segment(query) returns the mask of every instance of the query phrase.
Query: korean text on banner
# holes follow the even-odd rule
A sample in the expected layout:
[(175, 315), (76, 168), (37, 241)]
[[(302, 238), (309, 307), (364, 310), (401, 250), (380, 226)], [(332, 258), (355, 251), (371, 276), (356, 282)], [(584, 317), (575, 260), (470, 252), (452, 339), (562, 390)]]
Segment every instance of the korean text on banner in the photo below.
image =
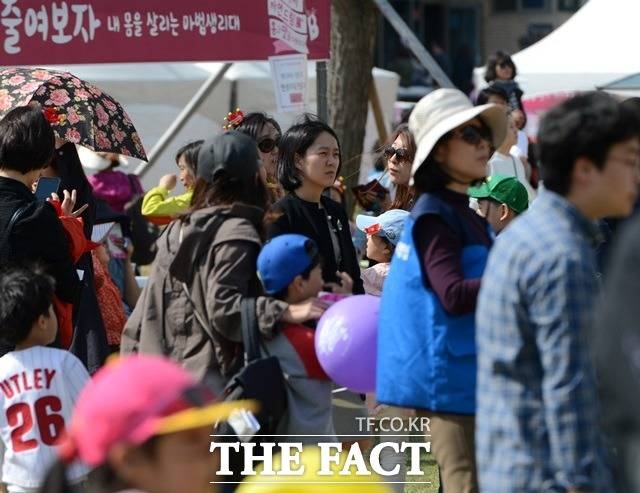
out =
[(270, 55), (302, 53), (312, 60), (329, 59), (330, 29), (330, 0), (182, 0), (178, 2), (163, 0), (146, 0), (140, 3), (123, 0), (0, 0), (0, 30), (4, 33), (0, 54), (0, 65), (26, 65), (119, 62), (188, 61), (235, 61), (266, 60)]

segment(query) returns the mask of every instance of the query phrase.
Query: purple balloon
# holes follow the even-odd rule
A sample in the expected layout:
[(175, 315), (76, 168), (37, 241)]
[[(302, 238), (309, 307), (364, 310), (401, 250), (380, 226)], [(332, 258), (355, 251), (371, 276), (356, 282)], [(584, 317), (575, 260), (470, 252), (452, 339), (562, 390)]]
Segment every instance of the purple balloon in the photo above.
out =
[(315, 335), (315, 347), (318, 359), (325, 372), (338, 384), (356, 392), (363, 393), (375, 391), (376, 360), (377, 352), (377, 330), (380, 298), (369, 295), (353, 295), (338, 301), (325, 311), (318, 323)]

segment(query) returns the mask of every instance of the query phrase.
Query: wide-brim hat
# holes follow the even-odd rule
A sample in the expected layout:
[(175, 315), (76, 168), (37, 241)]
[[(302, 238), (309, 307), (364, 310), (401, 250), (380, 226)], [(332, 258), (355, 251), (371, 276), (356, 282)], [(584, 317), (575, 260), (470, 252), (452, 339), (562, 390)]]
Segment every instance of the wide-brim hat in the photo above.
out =
[(416, 104), (409, 117), (409, 128), (414, 137), (417, 148), (412, 167), (412, 176), (414, 175), (434, 148), (440, 138), (453, 129), (476, 117), (480, 118), (491, 129), (493, 145), (497, 149), (502, 143), (506, 135), (507, 127), (506, 107), (494, 104), (487, 104), (474, 107), (468, 97), (457, 89), (442, 88), (434, 91), (425, 96)]

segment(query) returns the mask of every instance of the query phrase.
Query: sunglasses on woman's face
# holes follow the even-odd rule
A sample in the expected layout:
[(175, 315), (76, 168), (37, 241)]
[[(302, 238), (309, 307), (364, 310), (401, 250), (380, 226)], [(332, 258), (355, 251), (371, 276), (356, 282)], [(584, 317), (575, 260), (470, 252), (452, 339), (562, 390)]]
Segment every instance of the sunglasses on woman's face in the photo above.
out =
[(458, 137), (470, 145), (476, 146), (483, 140), (492, 143), (492, 137), (490, 129), (485, 126), (477, 126), (472, 124), (468, 124), (457, 130), (452, 132), (452, 135)]
[(407, 149), (399, 148), (395, 148), (392, 146), (386, 146), (383, 151), (383, 155), (388, 159), (392, 158), (395, 155), (398, 161), (405, 162), (409, 160), (409, 152)]
[(270, 137), (266, 137), (259, 140), (257, 145), (260, 151), (264, 153), (269, 153), (273, 151), (273, 149), (279, 145), (280, 137), (278, 135), (275, 139)]
[(507, 68), (511, 68), (511, 63), (507, 61), (503, 61), (499, 63), (498, 62), (497, 66), (504, 69)]

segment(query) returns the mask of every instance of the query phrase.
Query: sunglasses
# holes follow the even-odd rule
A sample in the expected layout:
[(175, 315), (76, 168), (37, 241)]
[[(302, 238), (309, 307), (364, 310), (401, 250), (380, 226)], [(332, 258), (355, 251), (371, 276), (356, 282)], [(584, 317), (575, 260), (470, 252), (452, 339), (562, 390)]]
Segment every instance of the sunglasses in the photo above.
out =
[(264, 153), (268, 153), (272, 152), (274, 148), (278, 146), (280, 141), (280, 136), (277, 136), (275, 139), (270, 137), (262, 138), (257, 144), (260, 151)]
[(392, 158), (395, 155), (398, 160), (403, 162), (409, 161), (409, 152), (407, 149), (399, 148), (395, 148), (392, 146), (386, 146), (383, 150), (383, 155), (388, 159)]
[(491, 144), (492, 144), (492, 135), (490, 129), (485, 126), (476, 126), (472, 124), (469, 124), (456, 131), (449, 132), (448, 137), (457, 137), (470, 145), (477, 146), (483, 139)]
[(510, 62), (507, 61), (503, 61), (501, 62), (496, 65), (503, 69), (506, 68), (511, 68), (512, 66)]

